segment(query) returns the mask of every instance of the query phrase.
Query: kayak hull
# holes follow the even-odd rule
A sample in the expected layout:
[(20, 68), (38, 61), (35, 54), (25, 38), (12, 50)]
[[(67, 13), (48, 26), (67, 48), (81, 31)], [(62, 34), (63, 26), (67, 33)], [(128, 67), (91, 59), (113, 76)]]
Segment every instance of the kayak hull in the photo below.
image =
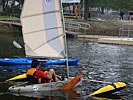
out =
[(55, 96), (66, 97), (66, 95), (63, 91), (59, 90), (60, 91), (54, 90), (56, 91), (48, 91), (34, 92), (23, 92), (19, 93), (21, 92), (17, 93), (13, 92), (15, 93), (11, 93), (12, 95), (19, 96), (31, 97), (38, 98), (46, 98), (46, 96)]
[(126, 87), (126, 84), (122, 82), (115, 82), (117, 83), (113, 83), (109, 85), (103, 87), (91, 94), (88, 96), (97, 96), (102, 94), (111, 93), (118, 91)]
[[(8, 91), (11, 92), (15, 92), (19, 93), (24, 92), (35, 92), (44, 91), (48, 91), (59, 90), (67, 84), (73, 77), (69, 79), (67, 79), (64, 81), (53, 82), (49, 83), (35, 84), (30, 84), (27, 82), (15, 85), (14, 85), (10, 87), (9, 87)], [(75, 85), (75, 87), (79, 86), (82, 82), (81, 80), (79, 83)]]
[[(4, 59), (0, 59), (0, 64), (4, 64), (13, 65), (31, 65), (32, 61), (32, 58), (14, 58), (10, 59), (6, 58)], [(66, 65), (66, 61), (64, 60), (49, 60), (46, 62), (40, 62), (40, 64), (51, 65)], [(68, 59), (68, 64), (71, 65), (77, 65), (78, 63), (78, 59)]]

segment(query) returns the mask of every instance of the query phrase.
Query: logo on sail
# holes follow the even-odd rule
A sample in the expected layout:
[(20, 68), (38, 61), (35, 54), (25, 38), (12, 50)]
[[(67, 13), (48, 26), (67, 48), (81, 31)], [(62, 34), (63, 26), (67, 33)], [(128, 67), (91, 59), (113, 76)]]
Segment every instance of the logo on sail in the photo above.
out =
[(50, 5), (52, 1), (53, 0), (45, 0), (45, 3), (48, 5)]

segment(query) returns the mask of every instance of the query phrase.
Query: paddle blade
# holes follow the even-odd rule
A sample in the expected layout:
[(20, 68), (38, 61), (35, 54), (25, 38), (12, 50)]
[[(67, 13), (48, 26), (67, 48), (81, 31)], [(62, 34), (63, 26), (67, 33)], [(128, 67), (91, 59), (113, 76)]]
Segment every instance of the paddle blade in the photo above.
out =
[(60, 89), (63, 90), (68, 90), (73, 88), (81, 79), (82, 77), (83, 79), (83, 74), (82, 72), (80, 76), (77, 76), (70, 81), (62, 88)]

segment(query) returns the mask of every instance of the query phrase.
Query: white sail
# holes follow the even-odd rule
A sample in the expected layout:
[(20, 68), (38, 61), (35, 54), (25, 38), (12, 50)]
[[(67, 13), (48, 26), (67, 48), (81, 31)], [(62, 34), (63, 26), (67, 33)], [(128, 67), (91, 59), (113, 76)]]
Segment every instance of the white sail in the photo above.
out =
[(24, 39), (26, 55), (28, 56), (41, 57), (39, 58), (47, 57), (64, 58), (65, 56), (65, 48), (63, 24), (62, 17), (62, 13), (60, 0), (25, 0), (21, 16), (21, 21), (23, 33), (23, 39)]

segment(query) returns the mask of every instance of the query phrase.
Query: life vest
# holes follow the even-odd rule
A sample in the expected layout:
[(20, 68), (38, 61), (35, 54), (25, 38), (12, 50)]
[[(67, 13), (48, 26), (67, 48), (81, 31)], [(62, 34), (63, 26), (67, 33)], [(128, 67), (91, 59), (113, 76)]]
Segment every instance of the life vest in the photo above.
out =
[(39, 83), (39, 84), (43, 83), (47, 83), (48, 82), (47, 79), (43, 78), (36, 79), (38, 78), (35, 76), (36, 70), (37, 72), (36, 68), (32, 68), (28, 70), (26, 74), (29, 81), (30, 79), (30, 82), (35, 83)]
[(27, 80), (31, 83), (35, 84), (38, 83), (38, 80), (35, 75), (36, 69), (37, 68), (32, 68), (28, 70), (26, 74), (27, 76)]
[(36, 71), (36, 68), (32, 68), (28, 70), (26, 74), (27, 75), (35, 76), (34, 75)]

